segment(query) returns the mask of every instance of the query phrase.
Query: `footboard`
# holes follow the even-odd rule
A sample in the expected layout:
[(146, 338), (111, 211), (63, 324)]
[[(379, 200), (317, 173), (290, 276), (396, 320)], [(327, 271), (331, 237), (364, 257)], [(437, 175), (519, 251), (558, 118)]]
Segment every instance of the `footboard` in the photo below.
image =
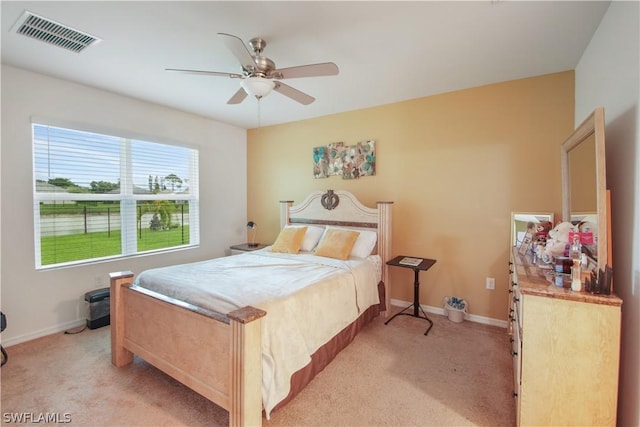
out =
[(229, 412), (229, 426), (261, 425), (262, 419), (261, 383), (262, 379), (261, 356), (261, 319), (267, 312), (251, 307), (247, 307), (225, 314), (207, 311), (144, 289), (132, 287), (134, 273), (128, 272), (110, 273), (111, 288), (110, 305), (112, 363), (119, 368), (132, 362), (134, 353)]

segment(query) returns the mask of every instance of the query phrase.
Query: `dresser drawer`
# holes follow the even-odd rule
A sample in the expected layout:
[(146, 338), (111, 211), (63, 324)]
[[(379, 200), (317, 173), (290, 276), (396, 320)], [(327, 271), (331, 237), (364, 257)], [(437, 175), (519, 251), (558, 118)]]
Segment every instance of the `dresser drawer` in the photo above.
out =
[(522, 351), (521, 327), (520, 329), (519, 325), (519, 319), (515, 319), (513, 333), (511, 337), (511, 354), (513, 359), (514, 387), (514, 393), (519, 395), (519, 391), (521, 382)]

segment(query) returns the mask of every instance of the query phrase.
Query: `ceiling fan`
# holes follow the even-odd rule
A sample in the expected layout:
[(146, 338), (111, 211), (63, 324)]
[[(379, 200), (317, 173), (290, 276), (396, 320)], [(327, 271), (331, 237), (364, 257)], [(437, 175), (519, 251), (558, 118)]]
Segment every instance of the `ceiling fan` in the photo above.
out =
[(183, 69), (165, 69), (171, 71), (202, 75), (221, 76), (240, 79), (241, 88), (228, 100), (227, 104), (239, 104), (250, 94), (260, 99), (274, 90), (304, 105), (314, 102), (315, 98), (280, 81), (284, 79), (336, 75), (340, 72), (337, 65), (331, 62), (290, 67), (278, 69), (273, 61), (262, 54), (267, 42), (260, 38), (253, 38), (249, 41), (249, 45), (253, 51), (253, 54), (248, 50), (244, 42), (238, 37), (224, 33), (218, 33), (219, 37), (240, 63), (243, 73), (232, 73)]

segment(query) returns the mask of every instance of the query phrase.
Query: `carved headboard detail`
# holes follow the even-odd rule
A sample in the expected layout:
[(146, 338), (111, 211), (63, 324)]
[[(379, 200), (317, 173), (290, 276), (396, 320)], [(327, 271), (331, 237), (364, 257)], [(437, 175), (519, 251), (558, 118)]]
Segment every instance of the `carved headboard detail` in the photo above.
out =
[(333, 190), (329, 189), (321, 198), (321, 203), (324, 208), (328, 210), (331, 210), (337, 207), (339, 203), (339, 195), (335, 194)]

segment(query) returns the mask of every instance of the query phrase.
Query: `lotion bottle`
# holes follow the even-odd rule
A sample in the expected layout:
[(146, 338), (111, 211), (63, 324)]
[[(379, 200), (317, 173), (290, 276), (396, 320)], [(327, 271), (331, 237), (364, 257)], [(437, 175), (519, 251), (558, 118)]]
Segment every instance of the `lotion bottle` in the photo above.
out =
[(571, 257), (573, 261), (573, 265), (571, 269), (572, 275), (571, 290), (578, 292), (582, 290), (581, 272), (582, 252), (582, 248), (579, 234), (575, 233), (573, 236), (573, 242), (570, 249)]

